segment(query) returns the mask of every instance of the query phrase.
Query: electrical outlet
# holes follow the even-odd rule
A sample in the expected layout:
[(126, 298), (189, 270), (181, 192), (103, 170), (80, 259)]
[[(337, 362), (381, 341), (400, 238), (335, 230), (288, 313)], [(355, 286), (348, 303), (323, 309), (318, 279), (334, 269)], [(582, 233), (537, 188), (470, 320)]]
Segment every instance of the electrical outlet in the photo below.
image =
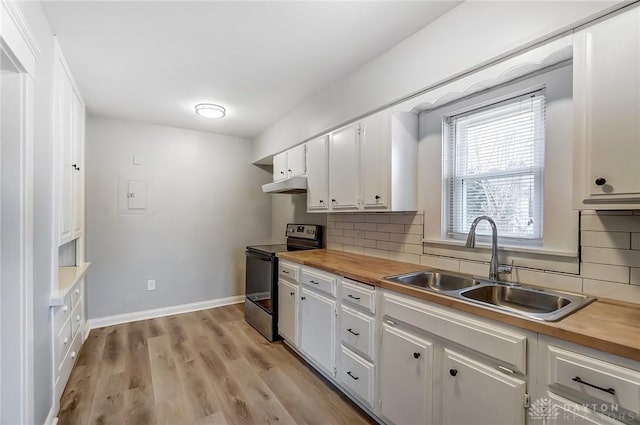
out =
[(156, 289), (156, 281), (154, 280), (148, 280), (147, 285), (148, 292)]

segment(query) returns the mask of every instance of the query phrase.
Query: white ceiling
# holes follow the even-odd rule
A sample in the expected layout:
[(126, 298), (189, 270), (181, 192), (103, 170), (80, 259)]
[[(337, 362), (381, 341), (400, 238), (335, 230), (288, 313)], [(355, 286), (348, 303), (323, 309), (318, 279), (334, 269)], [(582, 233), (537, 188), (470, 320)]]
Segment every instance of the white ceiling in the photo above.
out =
[[(460, 3), (419, 1), (298, 2), (132, 1), (44, 1), (44, 9), (57, 36), (90, 113), (107, 116), (247, 137), (252, 137), (318, 92), (387, 50)], [(194, 115), (193, 106), (201, 101), (222, 104), (229, 110), (226, 118), (219, 120), (210, 120)]]

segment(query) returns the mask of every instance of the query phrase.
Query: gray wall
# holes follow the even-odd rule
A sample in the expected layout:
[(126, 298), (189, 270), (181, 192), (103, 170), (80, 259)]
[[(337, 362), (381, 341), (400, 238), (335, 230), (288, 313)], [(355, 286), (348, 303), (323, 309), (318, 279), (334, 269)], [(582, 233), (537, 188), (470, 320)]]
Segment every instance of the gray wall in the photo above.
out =
[[(251, 164), (252, 145), (249, 140), (210, 133), (89, 116), (87, 122), (86, 173), (87, 260), (93, 263), (88, 274), (88, 318), (95, 318), (239, 295), (244, 292), (244, 247), (249, 244), (269, 243), (271, 239), (271, 195), (261, 193), (261, 185), (271, 180), (271, 174)], [(121, 204), (126, 202), (126, 193), (119, 182), (134, 179), (149, 181), (148, 210), (140, 215), (122, 215)], [(156, 291), (147, 291), (147, 279), (156, 279)], [(133, 165), (133, 154), (143, 165)]]
[(306, 212), (306, 206), (307, 194), (273, 194), (272, 197), (272, 243), (285, 243), (285, 228), (287, 223), (312, 224), (317, 224), (325, 226), (324, 241), (326, 246), (326, 235), (327, 213), (316, 213), (310, 214)]

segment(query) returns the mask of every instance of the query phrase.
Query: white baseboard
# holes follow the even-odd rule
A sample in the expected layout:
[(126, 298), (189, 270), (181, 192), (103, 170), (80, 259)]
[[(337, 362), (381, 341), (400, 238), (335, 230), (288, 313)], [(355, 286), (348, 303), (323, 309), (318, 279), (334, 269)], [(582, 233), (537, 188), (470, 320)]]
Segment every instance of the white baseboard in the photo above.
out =
[(229, 297), (223, 298), (167, 307), (136, 312), (91, 319), (87, 321), (89, 330), (103, 327), (149, 319), (191, 312), (240, 303), (244, 301), (245, 296), (243, 295)]

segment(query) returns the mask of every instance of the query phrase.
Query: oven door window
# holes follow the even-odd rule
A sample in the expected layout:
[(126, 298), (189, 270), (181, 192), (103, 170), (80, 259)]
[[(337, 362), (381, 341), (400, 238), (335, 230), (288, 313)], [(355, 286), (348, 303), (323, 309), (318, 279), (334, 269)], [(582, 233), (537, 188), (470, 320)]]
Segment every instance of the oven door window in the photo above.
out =
[(274, 267), (274, 263), (271, 257), (262, 256), (248, 252), (246, 254), (246, 295), (248, 299), (269, 313), (273, 313), (273, 309), (271, 299), (273, 285)]

